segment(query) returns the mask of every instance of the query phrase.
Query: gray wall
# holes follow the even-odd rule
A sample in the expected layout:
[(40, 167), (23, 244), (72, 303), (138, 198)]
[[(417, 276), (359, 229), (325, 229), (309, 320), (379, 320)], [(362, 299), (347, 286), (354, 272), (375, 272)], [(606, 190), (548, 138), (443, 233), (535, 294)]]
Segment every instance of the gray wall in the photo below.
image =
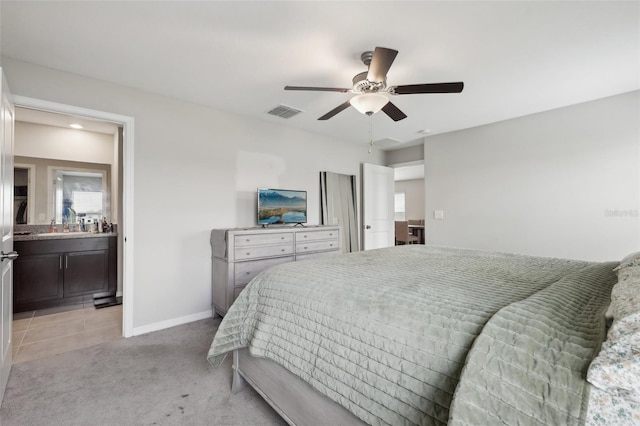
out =
[(385, 164), (388, 165), (400, 164), (405, 163), (422, 160), (424, 157), (424, 149), (422, 144), (417, 145), (393, 150), (385, 151)]
[(360, 163), (383, 164), (383, 154), (376, 149), (369, 156), (367, 144), (357, 145), (290, 128), (273, 122), (253, 120), (234, 114), (109, 83), (4, 58), (3, 65), (12, 94), (133, 117), (135, 121), (134, 164), (134, 231), (126, 238), (133, 246), (134, 265), (128, 265), (133, 272), (133, 287), (133, 333), (138, 334), (206, 317), (211, 311), (211, 249), (209, 241), (211, 228), (256, 226), (256, 187), (303, 189), (308, 191), (309, 224), (319, 224), (319, 171), (323, 170), (360, 177)]
[(395, 181), (395, 193), (404, 192), (405, 194), (405, 203), (406, 219), (425, 219), (425, 183), (424, 179), (411, 179), (413, 180)]
[[(616, 260), (631, 252), (640, 249), (640, 176), (639, 91), (461, 131), (427, 137), (425, 144), (426, 240), (431, 244), (495, 250), (537, 255), (593, 260)], [(444, 210), (444, 220), (433, 220), (434, 209)]]

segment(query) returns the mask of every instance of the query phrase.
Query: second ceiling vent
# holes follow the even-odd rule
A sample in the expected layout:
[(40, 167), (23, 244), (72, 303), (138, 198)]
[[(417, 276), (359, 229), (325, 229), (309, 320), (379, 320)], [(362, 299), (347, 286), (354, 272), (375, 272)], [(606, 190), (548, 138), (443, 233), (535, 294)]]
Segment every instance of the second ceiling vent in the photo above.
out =
[(287, 119), (292, 117), (298, 114), (303, 111), (284, 105), (280, 105), (267, 112), (269, 113), (268, 114), (276, 116)]

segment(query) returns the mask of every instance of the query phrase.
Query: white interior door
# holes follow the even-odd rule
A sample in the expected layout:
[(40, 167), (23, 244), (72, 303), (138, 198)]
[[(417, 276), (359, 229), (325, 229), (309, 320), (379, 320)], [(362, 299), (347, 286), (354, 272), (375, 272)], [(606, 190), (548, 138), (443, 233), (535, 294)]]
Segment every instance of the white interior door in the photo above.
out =
[(13, 148), (14, 110), (7, 84), (0, 67), (0, 80), (2, 81), (0, 93), (0, 217), (1, 243), (1, 258), (0, 265), (1, 277), (0, 300), (0, 404), (3, 398), (11, 367), (12, 361), (12, 317), (13, 259), (17, 256), (13, 249), (13, 183), (14, 179), (13, 164)]
[(394, 213), (393, 204), (394, 198), (394, 172), (392, 168), (371, 164), (363, 163), (363, 228), (364, 250), (393, 246), (395, 241), (394, 232)]

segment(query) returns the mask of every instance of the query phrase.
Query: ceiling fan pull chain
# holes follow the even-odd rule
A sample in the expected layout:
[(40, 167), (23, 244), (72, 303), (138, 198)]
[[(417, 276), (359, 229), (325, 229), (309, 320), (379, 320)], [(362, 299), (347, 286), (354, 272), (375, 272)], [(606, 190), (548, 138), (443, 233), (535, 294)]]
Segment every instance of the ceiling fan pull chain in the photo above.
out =
[(372, 126), (373, 114), (371, 114), (369, 115), (370, 121), (369, 131), (370, 137), (370, 142), (368, 152), (370, 155), (372, 152), (373, 143), (372, 130)]

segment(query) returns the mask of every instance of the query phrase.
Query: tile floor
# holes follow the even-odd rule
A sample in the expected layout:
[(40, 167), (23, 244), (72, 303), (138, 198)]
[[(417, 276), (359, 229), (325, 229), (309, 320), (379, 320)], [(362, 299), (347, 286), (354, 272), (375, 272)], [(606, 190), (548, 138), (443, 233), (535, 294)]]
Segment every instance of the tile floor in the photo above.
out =
[(13, 316), (13, 364), (51, 356), (121, 338), (122, 334), (122, 305), (97, 309), (91, 304), (80, 304), (67, 307), (18, 313)]

